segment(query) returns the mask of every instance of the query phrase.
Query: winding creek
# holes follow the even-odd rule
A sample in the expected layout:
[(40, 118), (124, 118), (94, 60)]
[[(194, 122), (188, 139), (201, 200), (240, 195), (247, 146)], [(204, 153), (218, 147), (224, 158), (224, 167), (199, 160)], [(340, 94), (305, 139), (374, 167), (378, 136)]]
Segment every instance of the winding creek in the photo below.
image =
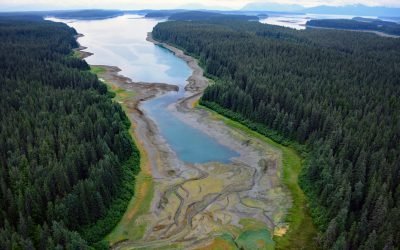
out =
[[(278, 148), (233, 127), (229, 126), (207, 110), (193, 107), (207, 84), (207, 80), (202, 75), (202, 71), (195, 61), (178, 50), (167, 45), (160, 46), (153, 44), (147, 34), (159, 21), (132, 15), (103, 20), (63, 20), (83, 35), (78, 41), (89, 52), (94, 54), (84, 59), (91, 65), (111, 65), (99, 76), (114, 87), (125, 91), (125, 98), (121, 102), (135, 127), (135, 141), (146, 151), (147, 159), (146, 168), (152, 180), (145, 189), (137, 180), (137, 192), (126, 213), (117, 227), (107, 238), (115, 249), (166, 248), (179, 249), (196, 248), (208, 246), (221, 247), (228, 245), (234, 248), (243, 247), (250, 250), (254, 242), (267, 248), (273, 245), (272, 236), (277, 230), (281, 232), (286, 230), (285, 216), (292, 203), (288, 191), (281, 181), (282, 169), (282, 153)], [(151, 201), (148, 207), (141, 207), (136, 200), (138, 196)], [(175, 87), (170, 85), (179, 86), (179, 91), (172, 91)]]

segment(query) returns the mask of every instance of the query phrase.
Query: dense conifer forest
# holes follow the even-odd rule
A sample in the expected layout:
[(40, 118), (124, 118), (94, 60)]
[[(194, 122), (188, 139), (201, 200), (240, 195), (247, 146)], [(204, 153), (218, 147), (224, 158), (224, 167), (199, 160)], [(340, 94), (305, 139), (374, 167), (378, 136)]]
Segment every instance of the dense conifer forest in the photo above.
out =
[(45, 21), (38, 17), (0, 17), (0, 202), (0, 249), (87, 249), (92, 244), (102, 239), (117, 223), (133, 193), (134, 176), (139, 167), (139, 155), (129, 134), (130, 123), (120, 105), (112, 101), (105, 85), (98, 81), (97, 77), (88, 71), (89, 67), (85, 62), (73, 56), (71, 48), (78, 47), (75, 39), (76, 31), (64, 24)]
[(202, 21), (223, 20), (232, 20), (253, 21), (257, 21), (260, 19), (256, 16), (245, 15), (233, 14), (225, 14), (212, 12), (194, 11), (185, 11), (187, 12), (183, 12), (173, 13), (173, 14), (169, 16), (169, 20), (180, 21)]
[(323, 249), (399, 249), (400, 243), (400, 52), (400, 40), (363, 33), (331, 30), (311, 30), (299, 31), (252, 22), (240, 21), (213, 21), (206, 22), (191, 22), (179, 21), (160, 23), (152, 30), (155, 39), (177, 46), (199, 59), (209, 77), (216, 81), (206, 89), (201, 103), (266, 135), (284, 144), (299, 145), (298, 149), (306, 152), (307, 156), (301, 179), (301, 185), (309, 197), (309, 204), (315, 223), (319, 226), (321, 233), (317, 240)]
[(388, 34), (400, 36), (400, 24), (394, 22), (384, 21), (377, 19), (373, 19), (357, 17), (351, 20), (347, 19), (331, 19), (311, 20), (307, 22), (306, 26), (329, 28), (343, 29), (360, 30), (367, 30), (383, 32)]

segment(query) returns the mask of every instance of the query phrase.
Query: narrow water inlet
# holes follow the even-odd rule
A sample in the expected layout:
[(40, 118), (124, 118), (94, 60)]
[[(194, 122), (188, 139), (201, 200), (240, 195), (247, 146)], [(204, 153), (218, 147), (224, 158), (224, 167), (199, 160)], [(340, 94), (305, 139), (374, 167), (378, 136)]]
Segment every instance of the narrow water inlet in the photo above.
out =
[(206, 134), (178, 119), (168, 110), (168, 106), (175, 103), (185, 95), (184, 87), (192, 72), (188, 65), (181, 59), (177, 57), (169, 50), (146, 41), (147, 35), (160, 20), (141, 18), (131, 15), (126, 15), (110, 19), (100, 20), (71, 20), (65, 22), (85, 36), (79, 38), (79, 42), (82, 46), (86, 46), (93, 55), (85, 59), (90, 65), (105, 65), (116, 66), (121, 69), (121, 74), (135, 81), (146, 82), (157, 82), (179, 85), (179, 92), (171, 92), (146, 102), (141, 106), (146, 114), (152, 119), (159, 129), (160, 134), (182, 162), (193, 163), (220, 162), (228, 163), (233, 157), (238, 156), (236, 152), (221, 144)]
[(179, 159), (188, 163), (203, 163), (215, 161), (225, 163), (229, 162), (231, 158), (237, 156), (237, 153), (222, 145), (212, 138), (200, 131), (186, 124), (173, 115), (167, 108), (170, 105), (176, 102), (184, 96), (184, 92), (180, 86), (180, 91), (175, 93), (171, 92), (159, 97), (146, 102), (142, 107), (148, 113), (149, 117), (155, 121), (162, 135), (166, 140), (170, 146), (176, 153)]

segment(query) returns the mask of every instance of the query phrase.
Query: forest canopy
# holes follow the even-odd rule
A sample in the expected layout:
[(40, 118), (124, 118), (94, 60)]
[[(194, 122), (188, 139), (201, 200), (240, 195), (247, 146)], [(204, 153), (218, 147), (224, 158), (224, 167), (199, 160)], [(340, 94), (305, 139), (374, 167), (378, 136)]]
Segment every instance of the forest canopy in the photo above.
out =
[(249, 127), (284, 144), (305, 145), (307, 156), (301, 179), (301, 185), (308, 196), (314, 221), (322, 233), (319, 238), (320, 246), (325, 249), (397, 249), (400, 244), (400, 54), (400, 40), (365, 33), (333, 30), (319, 30), (315, 29), (300, 31), (255, 22), (222, 20), (210, 22), (204, 21), (172, 21), (158, 24), (153, 31), (154, 38), (180, 48), (199, 59), (206, 73), (216, 82), (207, 88), (201, 100), (202, 104), (245, 124)]
[(345, 19), (328, 19), (314, 20), (310, 20), (305, 24), (312, 27), (333, 28), (340, 29), (359, 30), (366, 30), (383, 32), (388, 34), (395, 35), (400, 35), (400, 24), (394, 22), (384, 21), (378, 19), (374, 19), (366, 18), (356, 17), (351, 20)]
[(174, 13), (169, 16), (169, 20), (182, 21), (205, 21), (226, 20), (224, 21), (231, 20), (243, 20), (247, 21), (254, 20), (252, 21), (257, 21), (260, 19), (256, 16), (245, 15), (233, 14), (224, 14), (215, 12), (193, 11), (188, 11), (184, 12), (180, 12)]
[(103, 238), (118, 221), (133, 193), (134, 174), (139, 170), (139, 156), (129, 133), (130, 123), (120, 105), (112, 101), (105, 85), (98, 80), (96, 76), (89, 72), (89, 66), (83, 61), (73, 56), (72, 48), (77, 48), (76, 31), (64, 24), (45, 21), (39, 17), (0, 17), (0, 201), (0, 249), (87, 249), (92, 244)]

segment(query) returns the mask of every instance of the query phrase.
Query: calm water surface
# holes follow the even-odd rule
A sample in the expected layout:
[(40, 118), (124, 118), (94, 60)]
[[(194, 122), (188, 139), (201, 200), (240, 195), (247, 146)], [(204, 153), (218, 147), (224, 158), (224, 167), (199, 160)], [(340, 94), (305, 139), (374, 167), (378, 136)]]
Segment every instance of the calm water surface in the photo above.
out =
[[(288, 27), (294, 29), (301, 30), (306, 28), (306, 22), (313, 19), (351, 19), (355, 16), (345, 15), (340, 15), (306, 14), (269, 14), (268, 18), (262, 19), (260, 19), (261, 24), (262, 23), (281, 26)], [(377, 17), (365, 16), (363, 17), (370, 18), (375, 18)]]
[(75, 28), (77, 32), (85, 35), (79, 39), (80, 45), (88, 47), (87, 51), (95, 54), (85, 59), (89, 64), (118, 66), (121, 70), (121, 74), (130, 78), (134, 81), (155, 82), (174, 84), (180, 87), (179, 92), (170, 93), (144, 103), (143, 108), (158, 126), (163, 137), (181, 160), (191, 163), (202, 163), (214, 161), (229, 162), (232, 157), (237, 156), (237, 153), (222, 145), (209, 136), (179, 120), (166, 108), (184, 96), (185, 92), (182, 88), (187, 84), (186, 80), (192, 72), (185, 62), (177, 57), (170, 51), (146, 41), (147, 35), (159, 21), (150, 19), (145, 19), (138, 16), (128, 15), (104, 20), (83, 20), (67, 21), (68, 25)]

